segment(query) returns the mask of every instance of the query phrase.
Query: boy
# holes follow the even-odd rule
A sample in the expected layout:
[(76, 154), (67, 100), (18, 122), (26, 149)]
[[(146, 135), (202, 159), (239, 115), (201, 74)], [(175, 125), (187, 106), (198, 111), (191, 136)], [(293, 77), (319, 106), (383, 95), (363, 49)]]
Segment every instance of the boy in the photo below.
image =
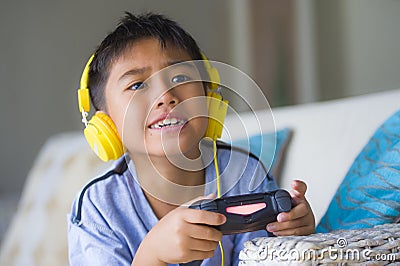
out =
[[(180, 264), (203, 259), (202, 265), (221, 265), (221, 252), (217, 245), (221, 240), (226, 265), (238, 265), (238, 253), (243, 247), (243, 242), (258, 236), (267, 236), (268, 232), (263, 230), (241, 234), (222, 236), (221, 232), (211, 226), (223, 224), (226, 219), (223, 215), (211, 212), (180, 207), (186, 200), (205, 195), (211, 199), (216, 192), (214, 163), (202, 164), (200, 146), (208, 124), (204, 114), (204, 101), (198, 100), (204, 98), (207, 85), (199, 81), (202, 74), (187, 66), (178, 63), (202, 59), (201, 53), (194, 39), (174, 22), (160, 15), (148, 14), (137, 17), (128, 13), (116, 29), (105, 38), (96, 51), (89, 72), (89, 83), (92, 102), (99, 114), (106, 113), (115, 125), (117, 134), (121, 137), (126, 154), (118, 160), (114, 169), (103, 176), (92, 181), (80, 192), (73, 205), (68, 221), (69, 256), (71, 265), (157, 265)], [(255, 176), (264, 180), (253, 192), (260, 192), (277, 189), (276, 181), (269, 177), (256, 158), (219, 144), (217, 148), (218, 167), (229, 176), (240, 176), (238, 182), (231, 187), (224, 189), (224, 196), (247, 194), (250, 179)], [(266, 229), (275, 235), (308, 234), (314, 232), (314, 216), (305, 198), (306, 186), (302, 181), (294, 181), (292, 195), (295, 206), (290, 212), (279, 214), (277, 222), (269, 224)], [(235, 160), (235, 165), (245, 161), (245, 166), (239, 171), (229, 169), (229, 160)]]

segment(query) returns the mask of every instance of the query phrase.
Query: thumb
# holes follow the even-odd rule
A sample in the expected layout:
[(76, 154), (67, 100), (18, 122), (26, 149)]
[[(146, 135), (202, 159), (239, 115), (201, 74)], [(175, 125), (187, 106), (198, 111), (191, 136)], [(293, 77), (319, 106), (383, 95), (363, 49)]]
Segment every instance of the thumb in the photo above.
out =
[(192, 205), (194, 203), (201, 200), (207, 200), (207, 199), (211, 200), (216, 198), (216, 195), (213, 193), (210, 194), (206, 196), (199, 196), (191, 200), (186, 203), (182, 204), (181, 207), (188, 207)]
[(305, 182), (300, 180), (294, 180), (291, 185), (292, 187), (291, 194), (294, 205), (296, 206), (305, 201), (307, 201), (305, 197), (305, 194), (307, 190), (307, 186)]

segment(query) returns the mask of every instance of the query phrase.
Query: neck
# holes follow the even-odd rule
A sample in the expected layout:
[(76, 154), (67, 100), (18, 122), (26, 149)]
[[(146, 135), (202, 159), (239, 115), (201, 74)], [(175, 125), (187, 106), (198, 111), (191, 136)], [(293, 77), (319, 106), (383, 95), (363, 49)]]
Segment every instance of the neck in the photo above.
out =
[[(141, 186), (148, 198), (150, 197), (161, 202), (174, 205), (181, 205), (199, 196), (204, 195), (205, 173), (203, 162), (198, 161), (191, 161), (190, 165), (184, 165), (181, 160), (175, 158), (140, 156), (131, 156), (136, 168), (137, 176)], [(194, 171), (186, 170), (187, 169), (195, 169)]]

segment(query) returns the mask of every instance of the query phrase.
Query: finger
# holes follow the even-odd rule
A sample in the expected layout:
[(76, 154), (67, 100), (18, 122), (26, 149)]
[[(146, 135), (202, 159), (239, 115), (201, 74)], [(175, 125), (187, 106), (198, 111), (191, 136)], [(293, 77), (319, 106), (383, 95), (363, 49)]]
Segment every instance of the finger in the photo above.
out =
[(291, 186), (293, 190), (291, 191), (292, 193), (292, 197), (303, 198), (305, 197), (305, 194), (307, 190), (307, 186), (306, 183), (300, 180), (294, 180), (291, 185)]
[(304, 198), (302, 198), (296, 197), (292, 195), (292, 204), (293, 202), (292, 206), (297, 206), (301, 204), (302, 203), (307, 203), (307, 200)]
[(193, 238), (192, 240), (191, 238), (191, 243), (190, 250), (195, 251), (214, 251), (218, 246), (219, 242), (217, 241), (212, 241), (200, 239), (197, 239)]
[(213, 227), (207, 226), (208, 225), (195, 224), (197, 225), (192, 225), (189, 229), (189, 234), (188, 234), (191, 238), (204, 240), (211, 241), (215, 241), (217, 242), (222, 240), (222, 236), (223, 236), (222, 232)]
[(182, 207), (188, 207), (192, 205), (194, 203), (201, 200), (211, 200), (216, 198), (216, 195), (213, 193), (210, 194), (206, 196), (200, 196), (193, 199), (188, 202), (185, 203), (180, 206)]
[(292, 228), (278, 231), (272, 232), (275, 236), (281, 236), (298, 235), (307, 235), (313, 232), (313, 228), (310, 226), (301, 226), (303, 227)]
[(183, 261), (179, 261), (179, 263), (187, 263), (196, 260), (202, 260), (213, 257), (215, 252), (214, 250), (210, 251), (200, 251), (194, 250), (196, 251), (190, 251), (189, 255), (190, 259), (188, 260)]
[(286, 230), (300, 228), (306, 226), (308, 226), (307, 220), (303, 218), (298, 219), (289, 221), (281, 222), (276, 222), (268, 224), (266, 228), (269, 232), (273, 233)]
[(279, 213), (277, 217), (277, 221), (280, 222), (288, 221), (298, 219), (305, 216), (309, 214), (310, 210), (309, 205), (305, 201), (301, 202), (290, 210), (290, 212), (285, 212)]
[(193, 209), (186, 209), (185, 212), (184, 217), (183, 217), (185, 221), (189, 223), (196, 224), (216, 225), (220, 225), (225, 223), (226, 221), (226, 217), (222, 214), (216, 213), (209, 211)]

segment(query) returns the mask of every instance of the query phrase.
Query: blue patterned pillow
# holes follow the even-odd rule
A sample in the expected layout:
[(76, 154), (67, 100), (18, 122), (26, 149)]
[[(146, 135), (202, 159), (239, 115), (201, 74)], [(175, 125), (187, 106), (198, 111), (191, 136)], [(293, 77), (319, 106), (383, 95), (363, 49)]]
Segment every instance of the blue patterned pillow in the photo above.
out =
[(253, 135), (248, 138), (232, 141), (233, 146), (239, 147), (251, 152), (258, 157), (265, 166), (270, 166), (270, 174), (278, 179), (282, 164), (283, 157), (292, 135), (292, 130), (288, 128), (284, 128), (275, 132)]
[(355, 160), (341, 184), (321, 221), (316, 230), (318, 232), (326, 232), (339, 229), (352, 229), (373, 227), (375, 225), (393, 222), (400, 214), (400, 111), (398, 111), (380, 126)]

